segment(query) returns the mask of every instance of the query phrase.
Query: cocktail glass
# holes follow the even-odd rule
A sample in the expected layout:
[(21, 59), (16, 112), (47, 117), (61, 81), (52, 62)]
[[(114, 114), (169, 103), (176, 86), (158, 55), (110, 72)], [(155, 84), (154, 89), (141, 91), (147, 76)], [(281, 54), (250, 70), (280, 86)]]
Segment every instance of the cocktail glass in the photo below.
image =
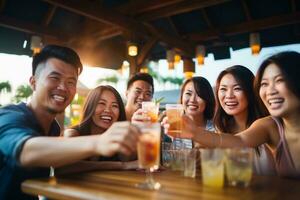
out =
[(168, 132), (171, 136), (175, 137), (178, 137), (180, 134), (182, 130), (182, 121), (181, 117), (183, 113), (183, 106), (180, 104), (166, 104), (166, 113), (168, 118), (168, 122), (170, 125), (169, 130), (168, 128)]
[(200, 150), (201, 154), (201, 161), (202, 179), (203, 185), (212, 187), (216, 187), (220, 188), (224, 186), (224, 151), (225, 150), (216, 148), (217, 149), (202, 149)]
[(151, 122), (154, 123), (158, 121), (159, 105), (159, 103), (157, 103), (150, 101), (146, 101), (148, 102), (142, 102), (142, 109), (144, 114), (148, 117), (149, 117)]
[(253, 149), (251, 148), (233, 148), (231, 149), (227, 149), (226, 152), (226, 159), (225, 164), (227, 180), (229, 185), (234, 186), (246, 187), (249, 186), (251, 180), (252, 174), (253, 151)]
[(160, 127), (160, 123), (141, 123), (143, 124), (138, 124), (139, 129), (140, 127), (141, 133), (137, 146), (138, 156), (138, 160), (139, 168), (144, 169), (145, 169), (146, 174), (146, 178), (145, 182), (137, 184), (136, 186), (143, 189), (157, 190), (161, 188), (161, 184), (155, 181), (154, 181), (153, 177), (152, 172), (158, 169), (159, 168), (160, 158), (160, 137), (161, 139), (160, 132), (161, 128)]

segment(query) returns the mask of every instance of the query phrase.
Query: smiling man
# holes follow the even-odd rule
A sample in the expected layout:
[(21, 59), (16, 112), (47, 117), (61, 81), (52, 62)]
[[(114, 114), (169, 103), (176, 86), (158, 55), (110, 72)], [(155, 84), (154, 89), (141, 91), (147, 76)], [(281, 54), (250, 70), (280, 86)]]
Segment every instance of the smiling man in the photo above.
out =
[(153, 96), (154, 90), (153, 80), (152, 76), (147, 73), (137, 73), (131, 77), (128, 82), (127, 87), (126, 95), (127, 101), (125, 108), (127, 121), (130, 121), (135, 111), (136, 112), (141, 106), (143, 101), (151, 101)]
[(37, 199), (37, 197), (32, 197), (21, 192), (21, 183), (28, 178), (41, 177), (45, 177), (49, 176), (50, 166), (58, 167), (73, 163), (92, 156), (111, 156), (118, 152), (128, 155), (135, 151), (138, 134), (138, 130), (127, 122), (120, 122), (115, 124), (101, 135), (87, 136), (68, 138), (55, 137), (60, 135), (60, 128), (55, 118), (57, 114), (62, 113), (72, 100), (76, 92), (76, 86), (78, 77), (82, 70), (82, 65), (78, 55), (71, 49), (65, 47), (53, 45), (48, 45), (41, 52), (34, 56), (32, 64), (32, 75), (30, 78), (30, 83), (33, 93), (31, 100), (28, 104), (22, 103), (15, 105), (8, 105), (0, 109), (0, 199)]

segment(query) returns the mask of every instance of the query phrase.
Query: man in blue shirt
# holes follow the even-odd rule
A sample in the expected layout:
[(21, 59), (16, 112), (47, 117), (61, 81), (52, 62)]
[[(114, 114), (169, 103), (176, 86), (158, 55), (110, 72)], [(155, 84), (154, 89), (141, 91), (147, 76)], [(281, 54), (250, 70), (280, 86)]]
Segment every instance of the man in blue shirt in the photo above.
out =
[(76, 86), (78, 77), (82, 70), (82, 64), (77, 54), (71, 49), (65, 47), (53, 45), (48, 45), (41, 52), (34, 56), (32, 64), (32, 75), (30, 78), (30, 82), (33, 92), (31, 100), (28, 104), (11, 105), (0, 108), (0, 199), (37, 199), (21, 192), (21, 183), (26, 179), (31, 178), (49, 176), (49, 166), (58, 167), (73, 163), (92, 156), (111, 156), (118, 152), (128, 155), (135, 151), (138, 134), (138, 130), (127, 122), (117, 123), (101, 135), (86, 136), (70, 138), (62, 138), (54, 137), (60, 135), (60, 129), (58, 124), (55, 119), (56, 115), (63, 112), (72, 100), (76, 92)]

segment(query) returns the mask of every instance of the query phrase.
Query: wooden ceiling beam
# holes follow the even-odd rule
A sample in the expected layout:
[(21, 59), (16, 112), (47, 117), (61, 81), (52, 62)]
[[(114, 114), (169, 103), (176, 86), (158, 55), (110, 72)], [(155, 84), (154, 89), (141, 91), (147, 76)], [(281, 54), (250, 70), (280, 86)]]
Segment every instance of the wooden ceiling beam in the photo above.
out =
[(213, 28), (213, 23), (212, 25), (211, 21), (208, 16), (204, 8), (200, 10), (202, 11), (201, 12), (204, 19), (209, 28)]
[(54, 6), (50, 6), (50, 9), (49, 7), (48, 11), (45, 16), (43, 22), (43, 26), (48, 26), (50, 23), (56, 11), (56, 8), (58, 7)]
[(297, 8), (296, 9), (296, 4), (295, 0), (290, 0), (291, 8), (292, 12), (296, 12)]
[(65, 41), (69, 36), (66, 34), (58, 30), (54, 30), (49, 28), (41, 27), (41, 26), (30, 23), (24, 21), (16, 20), (15, 19), (3, 16), (0, 16), (0, 26), (15, 30), (23, 32), (30, 34), (40, 35), (41, 36), (51, 38), (55, 40)]
[(203, 8), (227, 2), (232, 0), (185, 0), (187, 1), (180, 2), (176, 4), (169, 6), (164, 7), (153, 11), (138, 15), (138, 19), (144, 21), (150, 21), (161, 18), (180, 14), (184, 13)]
[(62, 0), (43, 0), (51, 4), (81, 15), (91, 19), (120, 27), (122, 30), (137, 34), (144, 37), (147, 36), (156, 35), (160, 41), (164, 42), (173, 47), (176, 48), (184, 54), (190, 54), (191, 50), (190, 49), (194, 47), (186, 41), (184, 41), (179, 37), (171, 35), (162, 30), (157, 29), (148, 23), (142, 23), (134, 19), (121, 14), (122, 13), (115, 12), (109, 9), (105, 8), (97, 9), (91, 6), (84, 1), (80, 1), (70, 0), (66, 1)]
[(220, 32), (226, 36), (229, 36), (244, 33), (262, 30), (281, 26), (292, 24), (300, 23), (300, 12), (296, 12), (294, 13), (271, 17), (263, 19), (255, 20), (235, 25), (223, 27), (218, 29), (214, 28), (203, 32), (190, 34), (188, 36), (189, 39), (193, 41), (209, 41), (207, 40), (217, 39), (219, 36), (219, 32)]
[(51, 4), (62, 8), (72, 12), (86, 17), (100, 22), (116, 26), (122, 29), (127, 30), (138, 32), (141, 34), (149, 34), (146, 30), (144, 26), (133, 19), (117, 12), (115, 12), (107, 8), (101, 7), (103, 8), (95, 8), (95, 6), (92, 6), (85, 1), (71, 0), (66, 1), (62, 0), (43, 0)]
[(146, 59), (149, 55), (151, 50), (156, 44), (158, 41), (159, 40), (155, 37), (152, 37), (142, 48), (138, 56), (137, 60), (137, 64), (140, 68), (143, 65)]
[[(117, 10), (125, 14), (129, 15), (133, 15), (141, 13), (137, 18), (141, 21), (150, 21), (154, 19), (165, 17), (169, 17), (173, 15), (180, 14), (186, 12), (219, 4), (232, 0), (172, 0), (164, 0), (162, 3), (161, 0), (154, 0), (152, 1), (135, 1), (132, 3), (127, 4), (123, 6), (120, 6)], [(120, 31), (115, 33), (111, 33), (112, 37), (121, 32)], [(104, 35), (103, 38), (109, 38), (111, 35)], [(158, 14), (158, 17), (153, 16)], [(128, 13), (132, 11), (134, 13)]]
[(124, 5), (119, 6), (116, 10), (125, 14), (129, 14), (131, 13), (134, 15), (145, 12), (153, 11), (153, 10), (162, 8), (168, 6), (184, 1), (185, 0), (163, 0), (165, 1), (157, 0), (150, 0), (152, 1), (146, 0), (139, 0), (137, 1), (131, 1), (128, 3)]
[(172, 28), (172, 29), (174, 32), (176, 36), (180, 36), (179, 32), (173, 21), (170, 17), (167, 17), (167, 19)]
[(0, 0), (0, 13), (3, 11), (5, 6), (6, 0)]
[(249, 8), (246, 1), (245, 0), (241, 0), (242, 6), (246, 17), (247, 21), (251, 21), (252, 20), (252, 16), (251, 16)]

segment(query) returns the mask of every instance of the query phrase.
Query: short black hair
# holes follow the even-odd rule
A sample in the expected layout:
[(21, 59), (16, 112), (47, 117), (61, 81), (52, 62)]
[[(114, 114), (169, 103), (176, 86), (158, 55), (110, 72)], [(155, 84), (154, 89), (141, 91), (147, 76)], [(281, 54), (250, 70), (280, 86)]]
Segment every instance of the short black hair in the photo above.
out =
[(134, 82), (139, 80), (144, 81), (151, 85), (152, 87), (152, 94), (154, 93), (154, 89), (153, 78), (150, 74), (146, 73), (137, 73), (133, 75), (132, 75), (129, 80), (127, 84), (127, 90), (129, 89)]
[(62, 46), (56, 45), (47, 45), (38, 53), (33, 56), (32, 67), (32, 75), (35, 75), (37, 67), (40, 63), (46, 62), (49, 58), (56, 58), (65, 62), (72, 65), (73, 66), (78, 69), (78, 74), (80, 74), (81, 73), (83, 68), (82, 64), (78, 55), (75, 51), (70, 48)]

